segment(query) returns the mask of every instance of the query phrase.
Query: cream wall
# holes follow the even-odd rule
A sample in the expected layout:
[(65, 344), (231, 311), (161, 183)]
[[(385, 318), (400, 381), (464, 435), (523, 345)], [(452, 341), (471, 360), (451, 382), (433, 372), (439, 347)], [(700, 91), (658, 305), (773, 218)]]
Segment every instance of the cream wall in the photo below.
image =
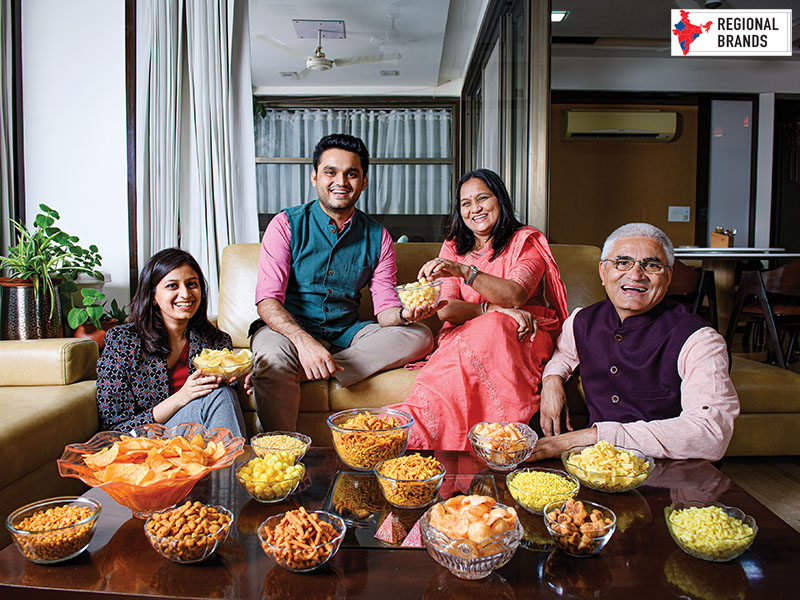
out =
[(129, 247), (128, 243), (125, 86), (124, 0), (26, 0), (22, 5), (25, 191), (28, 223), (32, 220), (42, 202), (61, 213), (61, 229), (79, 237), (82, 245), (97, 244), (103, 258), (102, 270), (109, 272), (113, 280), (105, 286), (107, 294), (127, 304), (129, 297)]

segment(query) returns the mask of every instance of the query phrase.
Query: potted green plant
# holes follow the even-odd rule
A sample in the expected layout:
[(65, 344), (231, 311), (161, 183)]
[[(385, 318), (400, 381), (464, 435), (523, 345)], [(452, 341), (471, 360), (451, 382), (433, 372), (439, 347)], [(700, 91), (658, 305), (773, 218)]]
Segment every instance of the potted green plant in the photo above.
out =
[(127, 314), (125, 308), (118, 305), (116, 299), (112, 299), (109, 307), (105, 295), (102, 291), (91, 288), (86, 288), (80, 290), (82, 306), (72, 306), (67, 317), (68, 324), (74, 331), (74, 337), (86, 337), (94, 340), (102, 352), (106, 332), (112, 327), (125, 321)]
[(6, 269), (8, 276), (0, 279), (2, 290), (2, 314), (0, 318), (3, 339), (25, 339), (41, 337), (59, 337), (63, 335), (60, 310), (59, 283), (64, 282), (69, 285), (79, 273), (87, 273), (99, 278), (103, 277), (97, 270), (101, 263), (101, 257), (96, 246), (91, 245), (87, 248), (80, 246), (78, 237), (69, 235), (54, 225), (60, 217), (58, 212), (43, 204), (39, 204), (40, 213), (35, 216), (32, 231), (18, 221), (11, 221), (17, 233), (16, 244), (10, 245), (6, 256), (0, 256), (0, 268)]

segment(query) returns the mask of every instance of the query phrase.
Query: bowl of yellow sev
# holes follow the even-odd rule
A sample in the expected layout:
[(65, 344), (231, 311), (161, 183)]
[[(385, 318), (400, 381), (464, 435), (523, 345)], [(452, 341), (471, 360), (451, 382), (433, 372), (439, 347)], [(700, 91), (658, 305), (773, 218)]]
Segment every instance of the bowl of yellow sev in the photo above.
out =
[(628, 492), (642, 485), (651, 475), (655, 466), (654, 459), (635, 449), (623, 448), (602, 440), (593, 445), (572, 447), (561, 454), (562, 463), (567, 471), (579, 479), (582, 485), (598, 491), (612, 493)]
[(331, 431), (334, 447), (341, 461), (349, 468), (361, 471), (372, 471), (378, 463), (391, 458), (395, 458), (403, 455), (407, 447), (409, 430), (415, 421), (410, 414), (398, 410), (385, 408), (370, 408), (368, 409), (351, 409), (338, 412), (328, 417), (327, 423)]
[(727, 506), (718, 502), (704, 502), (694, 501), (680, 502), (676, 501), (664, 509), (665, 518), (668, 530), (673, 539), (684, 552), (699, 559), (714, 562), (725, 562), (735, 559), (748, 549), (754, 540), (758, 530), (755, 519), (736, 507)]
[(516, 469), (506, 476), (506, 487), (516, 502), (526, 510), (535, 514), (543, 514), (544, 507), (551, 502), (559, 501), (564, 502), (578, 494), (580, 483), (577, 478), (560, 470), (535, 467)]
[(399, 508), (414, 509), (426, 507), (435, 501), (445, 474), (445, 467), (434, 457), (424, 457), (417, 453), (383, 461), (374, 467), (374, 471), (382, 493), (385, 498), (391, 505)]
[(250, 440), (250, 444), (254, 451), (259, 457), (263, 457), (269, 454), (280, 452), (287, 452), (295, 456), (295, 461), (300, 461), (310, 447), (312, 442), (310, 437), (301, 433), (285, 431), (273, 431), (254, 435)]

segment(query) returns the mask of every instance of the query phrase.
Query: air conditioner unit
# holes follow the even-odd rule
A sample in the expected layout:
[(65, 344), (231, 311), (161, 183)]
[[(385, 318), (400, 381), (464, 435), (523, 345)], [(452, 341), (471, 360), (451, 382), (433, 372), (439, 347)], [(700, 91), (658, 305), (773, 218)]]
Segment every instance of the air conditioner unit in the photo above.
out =
[(673, 111), (649, 110), (598, 110), (570, 109), (564, 111), (563, 122), (564, 139), (569, 141), (590, 140), (619, 140), (668, 142), (674, 138), (677, 126), (677, 113)]

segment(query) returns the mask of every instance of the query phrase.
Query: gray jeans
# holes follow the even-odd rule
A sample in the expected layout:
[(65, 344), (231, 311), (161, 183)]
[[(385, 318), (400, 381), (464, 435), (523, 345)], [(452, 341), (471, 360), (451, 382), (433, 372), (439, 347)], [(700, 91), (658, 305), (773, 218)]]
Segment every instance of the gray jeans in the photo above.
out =
[(217, 427), (222, 427), (228, 429), (236, 436), (246, 437), (246, 430), (240, 404), (235, 388), (227, 385), (219, 385), (221, 386), (202, 397), (194, 399), (175, 413), (164, 425), (173, 426), (184, 423), (198, 423), (209, 429)]
[[(260, 421), (265, 431), (283, 430), (295, 431), (300, 401), (300, 382), (307, 380), (294, 343), (265, 325), (253, 334), (252, 347), (255, 358), (253, 381), (256, 404)], [(429, 328), (422, 324), (383, 327), (376, 323), (371, 323), (361, 329), (355, 336), (349, 347), (332, 353), (334, 359), (343, 369), (334, 376), (343, 387), (347, 387), (381, 371), (396, 368), (426, 356), (433, 349), (433, 336)]]

